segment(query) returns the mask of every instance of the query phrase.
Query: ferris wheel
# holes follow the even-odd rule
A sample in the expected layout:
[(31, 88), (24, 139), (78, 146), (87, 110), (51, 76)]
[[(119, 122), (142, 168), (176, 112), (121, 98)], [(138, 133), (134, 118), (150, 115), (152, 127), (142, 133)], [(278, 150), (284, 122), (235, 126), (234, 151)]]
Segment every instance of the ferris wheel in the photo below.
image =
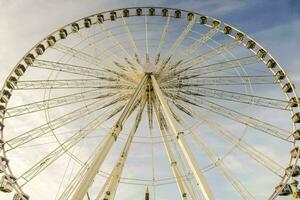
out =
[(85, 199), (102, 200), (123, 199), (175, 199), (188, 200), (241, 199), (245, 200), (264, 199), (300, 199), (297, 177), (300, 173), (300, 168), (297, 164), (299, 158), (300, 122), (299, 101), (295, 89), (286, 72), (264, 47), (247, 34), (224, 22), (209, 16), (187, 10), (159, 7), (130, 7), (101, 12), (78, 20), (58, 29), (40, 41), (21, 59), (8, 76), (0, 93), (0, 127), (1, 131), (0, 146), (0, 198), (17, 200), (40, 199), (78, 200)]

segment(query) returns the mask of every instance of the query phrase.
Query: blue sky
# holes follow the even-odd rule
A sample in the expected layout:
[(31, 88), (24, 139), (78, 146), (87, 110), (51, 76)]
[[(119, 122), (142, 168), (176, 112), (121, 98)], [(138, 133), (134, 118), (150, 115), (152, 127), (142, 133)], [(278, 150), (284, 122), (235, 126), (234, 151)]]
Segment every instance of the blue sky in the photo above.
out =
[(292, 80), (299, 89), (300, 87), (300, 59), (299, 55), (300, 45), (300, 1), (296, 0), (218, 0), (163, 0), (159, 1), (155, 0), (148, 1), (100, 0), (64, 0), (66, 1), (56, 0), (49, 1), (41, 0), (28, 0), (4, 1), (0, 1), (0, 83), (2, 83), (12, 68), (25, 53), (42, 38), (58, 28), (75, 20), (100, 11), (117, 8), (136, 6), (162, 6), (178, 8), (194, 11), (215, 17), (232, 25), (247, 33), (254, 38), (272, 54), (287, 71)]

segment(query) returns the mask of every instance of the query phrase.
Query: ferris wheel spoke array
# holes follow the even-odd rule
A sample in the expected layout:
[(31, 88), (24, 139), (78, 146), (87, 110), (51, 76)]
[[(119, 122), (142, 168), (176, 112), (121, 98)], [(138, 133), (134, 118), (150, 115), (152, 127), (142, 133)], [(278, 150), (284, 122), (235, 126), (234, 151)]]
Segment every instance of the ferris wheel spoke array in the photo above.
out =
[(44, 170), (50, 165), (54, 162), (65, 153), (69, 154), (69, 150), (82, 140), (82, 139), (87, 137), (90, 133), (98, 129), (98, 127), (102, 125), (112, 114), (116, 115), (118, 113), (114, 113), (114, 109), (119, 110), (120, 110), (118, 107), (124, 108), (124, 103), (120, 105), (120, 102), (112, 107), (108, 107), (103, 113), (88, 123), (86, 125), (76, 132), (64, 142), (39, 161), (29, 169), (17, 178), (22, 180), (21, 185), (23, 186), (25, 185), (31, 180)]
[(224, 61), (217, 63), (201, 66), (201, 65), (196, 68), (193, 65), (180, 69), (180, 64), (177, 71), (173, 72), (171, 72), (169, 76), (167, 76), (161, 79), (166, 79), (166, 80), (170, 79), (170, 77), (173, 79), (179, 78), (185, 80), (185, 79), (190, 80), (196, 80), (200, 78), (204, 75), (210, 74), (213, 73), (220, 72), (236, 68), (238, 68), (249, 65), (259, 62), (259, 59), (255, 56), (251, 56), (249, 57), (239, 58), (234, 60)]
[(234, 110), (227, 108), (216, 103), (214, 103), (208, 100), (201, 97), (193, 97), (189, 96), (188, 99), (186, 95), (179, 95), (175, 94), (175, 95), (170, 95), (171, 100), (175, 96), (182, 102), (187, 103), (196, 107), (203, 108), (210, 111), (225, 117), (246, 125), (251, 127), (255, 129), (268, 134), (285, 141), (290, 142), (289, 137), (290, 137), (292, 133), (284, 129), (277, 127), (274, 125), (255, 118)]
[(273, 99), (266, 97), (258, 96), (242, 93), (233, 92), (224, 90), (217, 89), (210, 87), (203, 87), (202, 86), (195, 88), (196, 87), (191, 88), (188, 90), (181, 90), (181, 92), (187, 95), (191, 95), (197, 97), (208, 97), (216, 99), (223, 100), (234, 101), (234, 102), (247, 104), (260, 106), (262, 107), (266, 107), (284, 110), (291, 110), (288, 106), (288, 102), (286, 101), (281, 100), (277, 99)]
[(97, 101), (84, 106), (69, 113), (59, 117), (44, 124), (26, 132), (18, 135), (18, 136), (8, 140), (6, 142), (9, 148), (6, 149), (6, 151), (10, 151), (18, 147), (34, 140), (44, 135), (49, 133), (54, 130), (64, 126), (87, 115), (92, 113), (93, 112), (97, 111), (115, 104), (119, 102), (120, 101), (124, 101), (129, 95), (125, 96), (122, 96), (115, 99), (111, 100), (107, 103), (105, 103), (102, 101)]
[(211, 130), (213, 134), (217, 134), (216, 135), (221, 137), (232, 145), (237, 147), (238, 149), (246, 154), (252, 158), (257, 162), (273, 173), (279, 177), (282, 177), (281, 173), (284, 171), (284, 167), (282, 166), (275, 160), (266, 155), (265, 153), (261, 152), (253, 146), (247, 143), (239, 138), (234, 134), (219, 123), (209, 117), (209, 116), (205, 115), (198, 111), (192, 110), (186, 107), (183, 107), (186, 109), (190, 112), (193, 117), (203, 123)]
[(160, 67), (157, 71), (158, 74), (160, 74), (164, 69), (170, 60), (172, 56), (181, 44), (191, 30), (195, 24), (196, 23), (195, 19), (192, 19), (189, 23), (184, 30), (172, 45), (165, 55)]
[(166, 22), (163, 28), (162, 32), (160, 36), (160, 40), (155, 54), (155, 59), (154, 63), (157, 64), (159, 63), (161, 56), (161, 50), (162, 50), (165, 43), (166, 36), (169, 29), (169, 27), (171, 19), (170, 15), (168, 15)]
[(122, 20), (124, 28), (126, 31), (130, 44), (134, 51), (136, 60), (138, 64), (141, 64), (141, 54), (138, 48), (137, 47), (136, 43), (133, 37), (129, 27), (124, 17), (122, 17)]
[(63, 80), (59, 79), (57, 80), (43, 80), (23, 81), (19, 81), (15, 89), (18, 90), (23, 90), (44, 89), (66, 89), (81, 88), (85, 88), (92, 89), (90, 88), (106, 89), (104, 90), (111, 89), (133, 89), (133, 86), (129, 85), (125, 85), (125, 83), (120, 84), (120, 83), (113, 84), (109, 81), (104, 81), (97, 79), (75, 79)]
[[(24, 200), (33, 199), (40, 198), (35, 189), (38, 182), (40, 192), (48, 191), (45, 199), (73, 200), (84, 199), (108, 200), (130, 198), (137, 198), (143, 186), (146, 190), (145, 198), (159, 199), (166, 194), (171, 199), (192, 200), (213, 200), (220, 197), (225, 200), (239, 197), (245, 200), (265, 199), (274, 200), (277, 196), (290, 195), (296, 199), (299, 191), (295, 177), (300, 176), (300, 168), (297, 163), (300, 156), (299, 144), (300, 138), (300, 113), (299, 100), (295, 88), (287, 73), (269, 52), (251, 37), (230, 25), (212, 17), (184, 10), (159, 7), (135, 7), (111, 10), (91, 15), (68, 24), (47, 36), (24, 55), (8, 76), (0, 92), (0, 192), (13, 193), (12, 200)], [(53, 173), (52, 169), (57, 166), (61, 173)], [(16, 158), (25, 164), (17, 166)], [(137, 158), (143, 158), (143, 163), (136, 163)], [(261, 177), (262, 181), (256, 182), (255, 176)], [(50, 186), (45, 190), (43, 180)], [(130, 196), (132, 190), (136, 196)], [(124, 196), (122, 190), (129, 194)], [(286, 158), (278, 157), (287, 154)]]
[[(205, 139), (200, 136), (200, 134), (195, 132), (192, 128), (188, 128), (188, 129), (191, 133), (194, 140), (199, 146), (206, 154), (209, 158), (215, 165), (218, 169), (224, 176), (227, 180), (233, 186), (236, 191), (241, 197), (242, 199), (247, 200), (254, 200), (255, 198), (247, 189), (241, 182), (241, 181), (234, 177), (233, 173), (230, 170), (222, 161), (214, 151), (209, 145), (207, 141), (203, 140)], [(187, 129), (186, 123), (181, 120), (181, 122)]]
[(124, 147), (120, 155), (118, 160), (111, 173), (111, 174), (102, 187), (95, 200), (106, 199), (114, 199), (118, 186), (120, 179), (129, 151), (133, 139), (141, 120), (143, 112), (146, 102), (146, 98), (144, 97), (141, 102), (140, 107), (134, 122), (131, 130)]
[(199, 55), (194, 58), (187, 60), (181, 63), (180, 64), (178, 68), (180, 69), (181, 68), (185, 69), (186, 68), (194, 68), (198, 65), (215, 57), (219, 56), (219, 55), (234, 49), (235, 48), (239, 47), (241, 44), (240, 42), (236, 41), (230, 41), (215, 48), (211, 50)]
[(79, 92), (58, 97), (50, 98), (46, 100), (43, 100), (34, 102), (27, 104), (11, 107), (7, 108), (6, 113), (7, 114), (6, 118), (9, 118), (27, 114), (44, 110), (58, 107), (81, 102), (85, 102), (91, 100), (100, 99), (113, 96), (117, 93), (108, 91), (104, 92), (99, 92), (99, 90), (95, 89), (92, 90), (90, 90), (83, 92)]
[(115, 80), (113, 76), (111, 77), (104, 76), (108, 74), (108, 71), (105, 69), (98, 69), (94, 67), (93, 68), (89, 67), (64, 63), (59, 62), (55, 62), (47, 60), (35, 60), (35, 62), (30, 66), (33, 67), (38, 68), (51, 70), (54, 71), (59, 71), (68, 73), (73, 74), (77, 74), (77, 75), (90, 77), (97, 78), (105, 80)]
[(208, 33), (203, 34), (201, 38), (200, 39), (196, 38), (198, 39), (195, 38), (196, 41), (185, 49), (183, 51), (179, 56), (174, 59), (175, 60), (177, 61), (171, 63), (174, 63), (169, 66), (177, 66), (177, 63), (179, 63), (185, 60), (192, 54), (197, 50), (207, 43), (210, 39), (218, 33), (218, 30), (214, 29), (212, 29), (207, 32)]

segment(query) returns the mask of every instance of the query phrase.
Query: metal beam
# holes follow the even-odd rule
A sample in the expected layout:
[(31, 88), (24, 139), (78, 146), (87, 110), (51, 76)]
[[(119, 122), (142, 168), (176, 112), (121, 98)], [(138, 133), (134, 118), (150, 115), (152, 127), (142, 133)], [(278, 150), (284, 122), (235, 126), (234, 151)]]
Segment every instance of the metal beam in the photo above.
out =
[(143, 88), (149, 77), (148, 75), (145, 75), (140, 82), (135, 91), (133, 95), (129, 101), (126, 105), (120, 117), (113, 128), (111, 129), (109, 133), (110, 137), (107, 138), (93, 157), (90, 168), (83, 174), (83, 177), (81, 181), (76, 188), (74, 193), (72, 196), (71, 200), (82, 200), (86, 194), (90, 186), (92, 185), (94, 178), (105, 159), (115, 141), (116, 141), (118, 136), (122, 129), (123, 124), (132, 110), (137, 99), (140, 95)]
[(175, 118), (174, 117), (160, 88), (154, 76), (152, 74), (151, 76), (152, 83), (154, 90), (154, 91), (159, 100), (161, 104), (168, 121), (175, 136), (177, 137), (178, 143), (195, 177), (198, 183), (203, 195), (205, 199), (206, 200), (213, 200), (215, 199), (213, 194), (208, 184), (197, 163), (195, 158), (192, 153), (184, 137), (183, 136), (183, 132), (179, 131), (178, 125)]

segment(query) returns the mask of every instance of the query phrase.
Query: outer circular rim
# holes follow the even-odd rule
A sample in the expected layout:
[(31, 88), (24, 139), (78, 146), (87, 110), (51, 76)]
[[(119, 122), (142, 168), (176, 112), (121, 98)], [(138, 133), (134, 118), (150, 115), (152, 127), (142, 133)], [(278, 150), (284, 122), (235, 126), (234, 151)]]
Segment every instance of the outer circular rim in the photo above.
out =
[[(257, 55), (267, 67), (272, 60), (275, 66), (267, 68), (275, 75), (277, 71), (281, 70), (284, 74), (285, 78), (278, 81), (282, 88), (286, 85), (290, 85), (291, 91), (289, 92), (284, 92), (288, 102), (292, 97), (296, 99), (297, 106), (291, 108), (291, 112), (290, 110), (291, 117), (300, 113), (299, 99), (294, 85), (291, 81), (286, 72), (271, 54), (251, 37), (244, 32), (232, 26), (227, 23), (213, 17), (196, 12), (179, 9), (164, 7), (153, 7), (147, 6), (145, 7), (131, 7), (115, 9), (97, 13), (72, 22), (56, 30), (41, 40), (28, 51), (19, 61), (12, 70), (5, 80), (4, 84), (0, 92), (0, 98), (6, 97), (9, 101), (10, 96), (7, 97), (7, 91), (11, 96), (13, 89), (7, 87), (10, 78), (15, 76), (18, 80), (22, 75), (16, 76), (15, 72), (21, 63), (26, 69), (31, 65), (25, 62), (25, 59), (31, 54), (35, 58), (39, 56), (36, 51), (39, 45), (43, 45), (45, 50), (50, 47), (47, 41), (50, 36), (55, 36), (56, 42), (63, 39), (59, 37), (60, 30), (65, 30), (68, 35), (73, 33), (71, 27), (73, 23), (77, 23), (80, 29), (89, 28), (84, 26), (84, 21), (89, 19), (91, 23), (90, 26), (101, 22), (96, 17), (102, 15), (104, 20), (100, 23), (107, 21), (113, 21), (124, 16), (122, 11), (127, 10), (129, 11), (129, 17), (146, 16), (156, 16), (167, 17), (162, 14), (163, 9), (174, 12), (178, 10), (182, 13), (180, 18), (186, 17), (192, 13), (194, 18), (206, 17), (207, 22), (203, 24), (198, 22), (200, 24), (213, 29), (216, 29), (220, 32), (225, 34), (234, 39), (238, 40), (244, 47), (249, 49), (253, 54)], [(297, 150), (297, 154), (296, 158), (290, 156), (290, 160), (287, 166), (292, 166), (292, 170), (294, 170), (297, 164), (300, 154), (298, 141), (294, 136), (293, 150)], [(0, 117), (0, 155), (2, 154), (4, 158), (6, 158), (4, 137), (3, 133), (4, 125), (4, 117)], [(270, 200), (275, 199), (290, 179), (290, 175), (285, 173), (282, 178), (281, 182), (279, 184), (281, 188), (274, 191), (268, 199)], [(3, 174), (13, 177), (13, 173), (8, 162)], [(25, 193), (17, 182), (15, 182), (14, 187), (17, 193), (21, 195)], [(299, 126), (297, 123), (292, 120), (293, 134), (298, 130)], [(252, 40), (255, 44), (255, 48), (248, 48), (248, 42)], [(225, 33), (224, 28), (226, 27), (231, 27), (231, 33)], [(5, 115), (5, 110), (7, 106), (7, 102), (1, 104), (6, 107), (0, 114)], [(136, 9), (141, 9), (143, 14), (139, 15), (136, 14)], [(151, 15), (148, 10), (155, 8), (155, 14)], [(110, 18), (112, 12), (115, 12), (115, 19)], [(212, 23), (219, 22), (217, 26)], [(174, 14), (169, 17), (175, 18)], [(0, 163), (0, 166), (5, 167)], [(237, 37), (241, 36), (241, 38)]]

